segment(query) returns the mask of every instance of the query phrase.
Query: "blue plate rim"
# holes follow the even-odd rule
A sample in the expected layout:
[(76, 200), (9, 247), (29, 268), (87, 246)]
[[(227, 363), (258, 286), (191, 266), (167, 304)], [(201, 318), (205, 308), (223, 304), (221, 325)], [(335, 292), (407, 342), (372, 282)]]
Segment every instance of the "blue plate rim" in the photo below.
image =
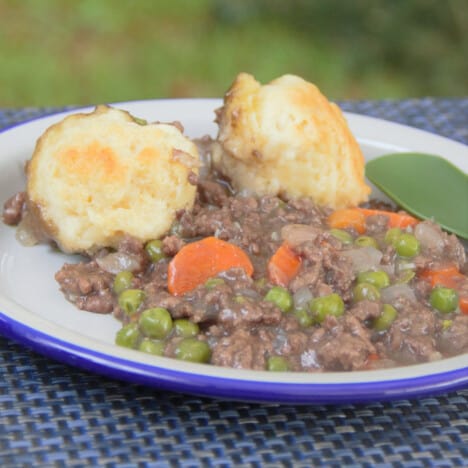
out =
[(68, 342), (38, 330), (13, 319), (0, 310), (0, 333), (6, 337), (52, 359), (115, 379), (148, 386), (158, 389), (224, 399), (267, 403), (328, 404), (359, 403), (411, 398), (437, 394), (451, 390), (458, 390), (468, 386), (468, 366), (441, 373), (402, 379), (371, 382), (333, 383), (312, 383), (268, 382), (239, 380), (222, 377), (202, 375), (145, 364), (114, 356)]

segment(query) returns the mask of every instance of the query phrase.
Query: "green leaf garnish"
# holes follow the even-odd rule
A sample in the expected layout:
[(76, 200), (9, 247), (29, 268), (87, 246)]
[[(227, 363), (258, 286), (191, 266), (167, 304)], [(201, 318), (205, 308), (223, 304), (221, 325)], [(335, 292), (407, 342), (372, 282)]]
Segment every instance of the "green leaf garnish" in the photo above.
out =
[(366, 165), (366, 176), (372, 182), (390, 198), (407, 211), (422, 219), (432, 219), (445, 229), (468, 240), (468, 175), (445, 159), (439, 156), (420, 153), (395, 153), (383, 156), (370, 161)]

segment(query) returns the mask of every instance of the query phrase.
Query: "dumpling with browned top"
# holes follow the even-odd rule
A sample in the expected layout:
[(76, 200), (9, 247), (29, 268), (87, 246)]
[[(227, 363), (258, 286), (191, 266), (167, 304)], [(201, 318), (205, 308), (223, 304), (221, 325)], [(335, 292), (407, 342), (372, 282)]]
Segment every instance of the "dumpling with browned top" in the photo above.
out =
[(190, 175), (198, 172), (199, 158), (196, 146), (185, 136), (177, 125), (157, 123), (143, 124), (127, 112), (106, 106), (98, 106), (94, 112), (73, 114), (52, 126), (40, 137), (27, 168), (27, 180), (28, 216), (34, 218), (34, 223), (40, 225), (42, 234), (56, 242), (62, 250), (69, 253), (82, 252), (91, 253), (102, 247), (116, 247), (124, 236), (129, 235), (143, 242), (162, 236), (169, 230), (178, 210), (191, 208), (194, 203), (196, 188)]
[(315, 85), (293, 75), (285, 75), (263, 86), (249, 74), (240, 73), (225, 96), (223, 106), (218, 112), (219, 133), (213, 148), (213, 161), (216, 168), (230, 179), (237, 190), (247, 189), (260, 195), (266, 194), (283, 196), (287, 198), (310, 197), (318, 204), (338, 208), (355, 205), (367, 200), (371, 189), (365, 184), (364, 169), (364, 158), (359, 146), (338, 106), (328, 100)]

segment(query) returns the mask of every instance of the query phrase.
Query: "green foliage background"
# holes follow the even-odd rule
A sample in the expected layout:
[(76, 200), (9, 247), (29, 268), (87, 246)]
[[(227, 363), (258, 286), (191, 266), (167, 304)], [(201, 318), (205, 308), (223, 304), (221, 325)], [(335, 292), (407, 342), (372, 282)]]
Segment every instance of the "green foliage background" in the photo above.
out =
[(355, 98), (384, 98), (468, 95), (468, 0), (462, 0), (184, 0), (0, 0), (0, 106), (23, 106), (77, 104), (92, 104), (144, 98), (221, 96), (239, 71), (251, 72), (263, 83), (285, 73), (294, 73), (314, 82), (332, 99)]

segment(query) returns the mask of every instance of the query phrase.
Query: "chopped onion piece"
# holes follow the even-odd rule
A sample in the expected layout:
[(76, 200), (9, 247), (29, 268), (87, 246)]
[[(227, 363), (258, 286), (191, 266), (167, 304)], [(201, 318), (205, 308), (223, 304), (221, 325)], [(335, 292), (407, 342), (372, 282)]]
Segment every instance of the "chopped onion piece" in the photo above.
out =
[(244, 288), (246, 289), (242, 289), (236, 293), (239, 294), (239, 295), (251, 298), (255, 300), (259, 300), (261, 297), (259, 293), (256, 290), (248, 288)]
[(383, 256), (382, 252), (376, 248), (369, 246), (360, 248), (347, 250), (343, 251), (343, 255), (350, 259), (352, 263), (354, 272), (357, 273), (365, 271), (369, 271), (374, 269), (378, 267)]
[(297, 246), (304, 242), (309, 241), (313, 241), (322, 231), (322, 230), (314, 226), (307, 225), (303, 224), (289, 224), (284, 226), (281, 230), (281, 235), (282, 239), (288, 243), (292, 247)]
[(96, 262), (98, 263), (99, 267), (108, 272), (112, 274), (116, 274), (122, 271), (133, 271), (137, 270), (141, 267), (139, 257), (135, 255), (119, 252), (115, 252), (109, 254), (105, 256), (96, 258)]
[(276, 336), (274, 337), (273, 346), (275, 353), (281, 354), (286, 350), (287, 350), (289, 346), (288, 341), (288, 337), (285, 331), (286, 330), (278, 329)]
[(34, 232), (34, 230), (29, 227), (28, 223), (23, 220), (18, 226), (16, 232), (16, 238), (22, 245), (27, 246), (32, 246), (37, 244), (38, 240)]
[(275, 231), (273, 231), (270, 236), (271, 240), (277, 242), (275, 241), (279, 241), (281, 240), (281, 236), (280, 236), (279, 232)]
[(309, 368), (316, 369), (320, 368), (320, 364), (315, 350), (311, 349), (303, 352), (300, 357), (301, 361), (301, 365), (306, 368)]
[(431, 249), (434, 253), (438, 254), (442, 253), (444, 246), (444, 240), (442, 232), (438, 227), (431, 223), (427, 222), (422, 222), (415, 226), (414, 234), (417, 239), (421, 244), (423, 248)]
[(293, 298), (294, 306), (295, 308), (300, 309), (304, 307), (309, 301), (313, 299), (313, 295), (311, 291), (307, 286), (302, 286), (304, 287), (301, 287), (294, 293)]
[(412, 302), (416, 302), (416, 297), (414, 292), (411, 287), (407, 284), (395, 284), (381, 290), (381, 298), (383, 302), (393, 305), (401, 298), (405, 298)]
[(379, 269), (385, 272), (390, 276), (393, 276), (395, 273), (395, 266), (392, 262), (391, 264), (387, 264), (379, 265)]

